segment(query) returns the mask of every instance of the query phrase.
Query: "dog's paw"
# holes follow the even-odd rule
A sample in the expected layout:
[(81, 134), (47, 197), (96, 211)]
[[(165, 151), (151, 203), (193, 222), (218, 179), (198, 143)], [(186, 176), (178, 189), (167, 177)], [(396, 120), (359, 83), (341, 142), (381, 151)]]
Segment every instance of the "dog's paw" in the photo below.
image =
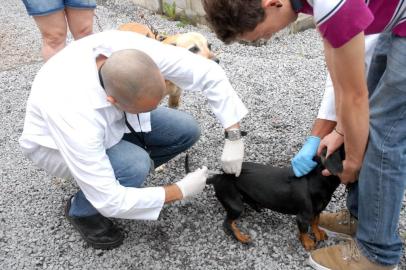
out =
[(317, 242), (326, 240), (328, 239), (328, 235), (327, 234), (324, 230), (318, 229), (318, 230), (314, 232), (315, 237)]
[(227, 221), (227, 219), (224, 223), (224, 228), (226, 232), (227, 233), (231, 234), (235, 239), (241, 243), (248, 245), (250, 245), (252, 244), (252, 240), (249, 234), (243, 233), (238, 227), (235, 221)]
[(315, 249), (316, 243), (310, 236), (310, 235), (306, 233), (307, 234), (300, 234), (299, 239), (306, 251), (310, 251), (314, 249)]

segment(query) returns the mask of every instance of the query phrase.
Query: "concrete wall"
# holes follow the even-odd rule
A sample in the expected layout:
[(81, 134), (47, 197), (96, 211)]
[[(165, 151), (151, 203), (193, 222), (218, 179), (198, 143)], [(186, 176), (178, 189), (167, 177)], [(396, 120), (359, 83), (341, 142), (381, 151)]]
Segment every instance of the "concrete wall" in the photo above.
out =
[(153, 11), (158, 12), (162, 12), (162, 0), (132, 0), (133, 3), (137, 5)]
[(176, 2), (176, 6), (179, 12), (184, 12), (188, 17), (195, 18), (203, 18), (205, 14), (200, 0), (162, 0), (163, 3), (173, 4), (171, 3)]

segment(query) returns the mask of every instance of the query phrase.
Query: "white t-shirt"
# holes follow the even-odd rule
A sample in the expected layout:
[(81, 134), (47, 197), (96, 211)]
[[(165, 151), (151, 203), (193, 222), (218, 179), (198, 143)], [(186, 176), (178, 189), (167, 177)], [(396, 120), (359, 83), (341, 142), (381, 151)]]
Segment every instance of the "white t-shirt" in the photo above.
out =
[[(335, 101), (333, 84), (331, 78), (329, 74), (327, 74), (326, 85), (325, 91), (323, 97), (319, 110), (317, 118), (322, 119), (330, 120), (332, 121), (336, 121)], [(369, 35), (365, 36), (365, 73), (367, 74), (369, 69), (370, 63), (375, 47), (377, 41), (380, 34), (375, 34), (373, 35)]]

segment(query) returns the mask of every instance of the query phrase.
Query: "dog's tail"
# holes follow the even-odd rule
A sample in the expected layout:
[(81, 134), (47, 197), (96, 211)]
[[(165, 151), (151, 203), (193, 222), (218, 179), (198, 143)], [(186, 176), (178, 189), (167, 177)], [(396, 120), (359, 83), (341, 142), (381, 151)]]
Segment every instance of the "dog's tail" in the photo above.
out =
[(218, 180), (218, 175), (215, 175), (210, 177), (206, 180), (206, 184), (214, 185)]
[[(218, 174), (214, 174), (216, 175), (212, 175), (208, 178), (207, 179), (206, 184), (209, 184), (214, 185), (218, 180)], [(185, 171), (187, 174), (191, 172), (189, 162), (189, 154), (186, 154), (184, 164), (185, 167)]]

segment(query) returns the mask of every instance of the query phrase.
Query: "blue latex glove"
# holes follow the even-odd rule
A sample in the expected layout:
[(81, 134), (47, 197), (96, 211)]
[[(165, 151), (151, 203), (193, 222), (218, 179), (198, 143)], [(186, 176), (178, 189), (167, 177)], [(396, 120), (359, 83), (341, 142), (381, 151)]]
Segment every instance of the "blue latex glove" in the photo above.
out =
[(313, 159), (313, 158), (316, 154), (321, 140), (319, 137), (313, 136), (309, 136), (306, 141), (305, 143), (300, 150), (295, 156), (292, 160), (291, 162), (295, 176), (298, 177), (305, 175), (315, 168), (317, 164)]

